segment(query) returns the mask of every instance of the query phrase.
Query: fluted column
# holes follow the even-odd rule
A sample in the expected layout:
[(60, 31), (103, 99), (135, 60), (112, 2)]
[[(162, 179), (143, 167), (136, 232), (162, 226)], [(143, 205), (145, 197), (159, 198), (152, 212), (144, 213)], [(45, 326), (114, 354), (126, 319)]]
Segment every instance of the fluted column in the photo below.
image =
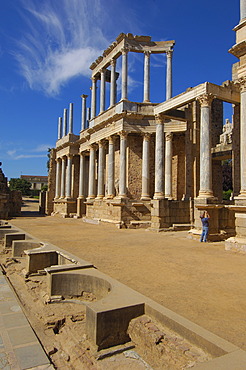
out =
[(73, 132), (73, 103), (70, 103), (69, 108), (69, 132), (67, 133), (72, 134)]
[(109, 137), (108, 142), (108, 167), (107, 180), (108, 178), (107, 184), (107, 198), (113, 198), (115, 195), (115, 184), (114, 186), (115, 178), (115, 150), (114, 137)]
[(80, 157), (79, 180), (79, 198), (83, 198), (85, 197), (84, 190), (85, 190), (84, 187), (85, 169), (85, 157), (83, 152), (80, 153)]
[(59, 141), (62, 137), (62, 117), (59, 117), (58, 120), (58, 139)]
[(174, 51), (170, 50), (166, 52), (167, 60), (166, 78), (166, 100), (170, 99), (172, 96), (172, 56), (173, 52)]
[(90, 148), (89, 167), (89, 174), (88, 193), (88, 199), (94, 199), (95, 197), (95, 154), (96, 150), (94, 145), (91, 145)]
[(212, 166), (211, 143), (211, 104), (214, 97), (210, 94), (205, 94), (197, 98), (201, 107), (200, 137), (200, 183), (199, 198), (209, 198), (213, 197), (212, 184)]
[(142, 160), (142, 188), (141, 199), (144, 200), (150, 200), (149, 188), (150, 176), (150, 165), (149, 161), (150, 145), (150, 134), (145, 134), (143, 137), (143, 141)]
[(240, 17), (241, 21), (246, 18), (246, 0), (240, 0)]
[(143, 101), (145, 102), (149, 102), (150, 100), (150, 53), (149, 51), (145, 51), (144, 54), (144, 97)]
[(97, 81), (95, 77), (92, 77), (92, 81), (91, 96), (91, 119), (95, 118), (96, 116), (96, 93), (97, 85), (96, 87)]
[(111, 67), (110, 90), (110, 106), (113, 106), (116, 102), (116, 60), (114, 59), (112, 59), (110, 65), (111, 63)]
[(65, 108), (63, 112), (63, 136), (66, 136), (67, 134), (67, 109)]
[(246, 198), (246, 77), (239, 79), (240, 87), (240, 140), (240, 170), (241, 176), (240, 178), (241, 182), (239, 198)]
[(61, 161), (59, 157), (56, 161), (56, 180), (55, 197), (56, 199), (60, 197), (61, 193)]
[(163, 120), (160, 116), (156, 116), (156, 135), (155, 156), (155, 190), (154, 199), (164, 199), (164, 125)]
[(72, 194), (71, 195), (72, 185), (71, 187), (72, 181), (72, 155), (69, 154), (67, 157), (67, 166), (66, 183), (66, 198), (71, 198)]
[(127, 133), (123, 132), (121, 132), (120, 135), (120, 168), (119, 187), (119, 197), (125, 198), (127, 196), (126, 191), (126, 159), (127, 139)]
[(123, 49), (122, 52), (122, 85), (121, 100), (127, 100), (127, 92), (128, 88), (127, 84), (128, 80), (128, 51), (127, 49)]
[(104, 69), (103, 68), (100, 72), (101, 76), (100, 93), (100, 113), (104, 112), (105, 110), (105, 74), (106, 70)]
[(104, 197), (105, 193), (104, 171), (105, 167), (105, 146), (104, 142), (101, 141), (98, 143), (99, 147), (98, 168), (98, 182), (97, 197), (98, 199), (102, 199)]
[(86, 127), (87, 114), (86, 113), (86, 100), (88, 96), (88, 95), (83, 94), (81, 95), (82, 101), (81, 118), (81, 131), (83, 131)]
[(66, 158), (64, 155), (62, 158), (62, 163), (61, 180), (61, 192), (60, 196), (61, 198), (65, 198), (65, 190), (66, 176), (65, 178), (66, 174)]
[(169, 132), (168, 131), (165, 135), (165, 198), (171, 199), (172, 197), (172, 142), (173, 134)]

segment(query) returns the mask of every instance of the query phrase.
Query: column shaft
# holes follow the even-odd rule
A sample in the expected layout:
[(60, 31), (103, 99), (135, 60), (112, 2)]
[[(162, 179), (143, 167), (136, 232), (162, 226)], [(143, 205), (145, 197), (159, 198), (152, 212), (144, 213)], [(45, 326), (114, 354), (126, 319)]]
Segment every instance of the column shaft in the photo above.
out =
[(79, 198), (84, 198), (84, 185), (85, 169), (85, 157), (83, 153), (80, 153), (80, 164), (79, 181)]
[(105, 160), (105, 150), (104, 143), (100, 142), (99, 143), (99, 149), (98, 168), (98, 181), (97, 198), (103, 199), (105, 191), (104, 185), (105, 187), (104, 178)]
[(157, 118), (156, 129), (156, 136), (155, 157), (155, 190), (154, 199), (164, 199), (164, 126), (163, 121), (159, 118)]
[(66, 158), (64, 157), (62, 157), (62, 164), (61, 181), (61, 192), (60, 197), (63, 198), (65, 197), (65, 183), (66, 177), (65, 179), (66, 171)]
[(95, 197), (95, 150), (94, 146), (91, 146), (90, 149), (89, 167), (89, 175), (88, 192), (88, 198), (90, 199), (94, 199)]
[(111, 62), (111, 75), (110, 92), (110, 106), (113, 106), (116, 102), (116, 74), (115, 76), (116, 68), (116, 61), (114, 58)]
[(108, 157), (108, 182), (107, 197), (109, 198), (113, 198), (115, 194), (115, 184), (114, 186), (115, 178), (115, 153), (114, 138), (112, 137), (109, 138)]
[(100, 93), (100, 113), (104, 112), (105, 110), (105, 69), (102, 69), (101, 72), (101, 76)]
[(168, 50), (166, 54), (167, 58), (167, 62), (166, 77), (166, 100), (170, 99), (172, 96), (172, 55), (173, 51), (171, 49), (169, 52)]
[(126, 155), (127, 141), (127, 137), (125, 133), (122, 133), (120, 136), (120, 169), (119, 188), (119, 197), (126, 197)]
[(144, 53), (144, 102), (149, 102), (150, 100), (150, 51), (149, 53), (148, 51)]
[(89, 96), (84, 94), (82, 96), (81, 94), (82, 101), (81, 118), (81, 131), (83, 131), (86, 127), (86, 119), (87, 121), (86, 112), (86, 98)]
[(150, 172), (149, 158), (150, 144), (150, 135), (144, 135), (143, 140), (142, 162), (142, 190), (141, 199), (144, 200), (149, 200), (150, 198), (149, 190)]
[(240, 102), (240, 153), (240, 167), (241, 179), (240, 196), (246, 197), (246, 79), (245, 81), (245, 85), (244, 89), (241, 89)]
[(67, 134), (67, 109), (64, 109), (63, 116), (63, 136), (66, 136)]
[(91, 98), (91, 119), (95, 118), (96, 116), (96, 88), (97, 90), (96, 82), (97, 82), (95, 77), (93, 77), (92, 80)]
[(71, 195), (72, 187), (71, 185), (72, 181), (72, 156), (70, 155), (68, 155), (67, 160), (67, 167), (66, 184), (66, 198), (71, 198), (72, 194)]
[(246, 19), (246, 0), (240, 0), (240, 18), (241, 22), (245, 17)]
[(127, 90), (128, 72), (128, 52), (127, 50), (123, 50), (122, 53), (122, 89), (121, 100), (127, 100)]
[(172, 197), (172, 135), (173, 137), (172, 133), (166, 133), (165, 136), (165, 198), (167, 198), (171, 199)]
[(55, 194), (55, 198), (59, 198), (61, 194), (61, 162), (59, 158), (58, 158), (56, 162), (56, 183)]
[(58, 139), (59, 141), (62, 137), (62, 117), (59, 117), (58, 120)]
[(73, 103), (70, 103), (69, 108), (69, 134), (72, 134), (73, 132)]

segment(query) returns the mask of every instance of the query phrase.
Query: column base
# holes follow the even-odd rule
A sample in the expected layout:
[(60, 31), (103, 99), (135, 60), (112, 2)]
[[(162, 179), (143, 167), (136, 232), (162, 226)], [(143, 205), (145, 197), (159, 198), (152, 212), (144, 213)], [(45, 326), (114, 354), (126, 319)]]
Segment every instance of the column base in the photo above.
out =
[(208, 198), (215, 198), (212, 191), (199, 191), (199, 194), (197, 198), (199, 199), (203, 198), (201, 199)]
[(160, 200), (165, 199), (165, 197), (164, 193), (160, 192), (156, 192), (154, 195), (153, 199)]
[(103, 200), (104, 199), (104, 195), (96, 195), (98, 196), (94, 199), (97, 200)]
[(116, 196), (112, 194), (110, 196), (110, 194), (104, 197), (106, 198), (103, 199), (112, 199)]
[(142, 195), (140, 199), (144, 201), (150, 201), (151, 199), (152, 198), (148, 195)]

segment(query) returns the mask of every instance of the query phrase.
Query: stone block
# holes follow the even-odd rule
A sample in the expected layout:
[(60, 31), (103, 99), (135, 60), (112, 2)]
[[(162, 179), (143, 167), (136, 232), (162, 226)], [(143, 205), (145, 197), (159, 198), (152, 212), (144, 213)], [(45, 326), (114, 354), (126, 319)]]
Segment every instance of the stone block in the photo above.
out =
[(24, 240), (26, 237), (26, 235), (21, 233), (17, 233), (13, 234), (13, 233), (11, 234), (6, 234), (4, 238), (4, 248), (6, 249), (10, 249), (12, 246), (12, 242), (15, 240)]
[(13, 257), (21, 257), (25, 255), (24, 252), (24, 250), (28, 250), (30, 249), (37, 248), (43, 245), (41, 242), (36, 241), (30, 241), (14, 240), (12, 243), (12, 253)]

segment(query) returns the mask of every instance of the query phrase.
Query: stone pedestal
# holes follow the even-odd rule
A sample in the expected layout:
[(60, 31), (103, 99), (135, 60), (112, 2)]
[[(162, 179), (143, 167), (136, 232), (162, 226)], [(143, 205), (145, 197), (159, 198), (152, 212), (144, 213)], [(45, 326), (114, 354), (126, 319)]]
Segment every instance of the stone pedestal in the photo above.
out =
[(78, 197), (77, 200), (77, 218), (79, 218), (86, 214), (86, 205), (84, 204), (85, 200), (85, 198), (83, 197)]
[(166, 199), (153, 199), (151, 202), (151, 226), (150, 230), (155, 231), (161, 231), (166, 229), (172, 226), (169, 219), (169, 213), (168, 200)]

